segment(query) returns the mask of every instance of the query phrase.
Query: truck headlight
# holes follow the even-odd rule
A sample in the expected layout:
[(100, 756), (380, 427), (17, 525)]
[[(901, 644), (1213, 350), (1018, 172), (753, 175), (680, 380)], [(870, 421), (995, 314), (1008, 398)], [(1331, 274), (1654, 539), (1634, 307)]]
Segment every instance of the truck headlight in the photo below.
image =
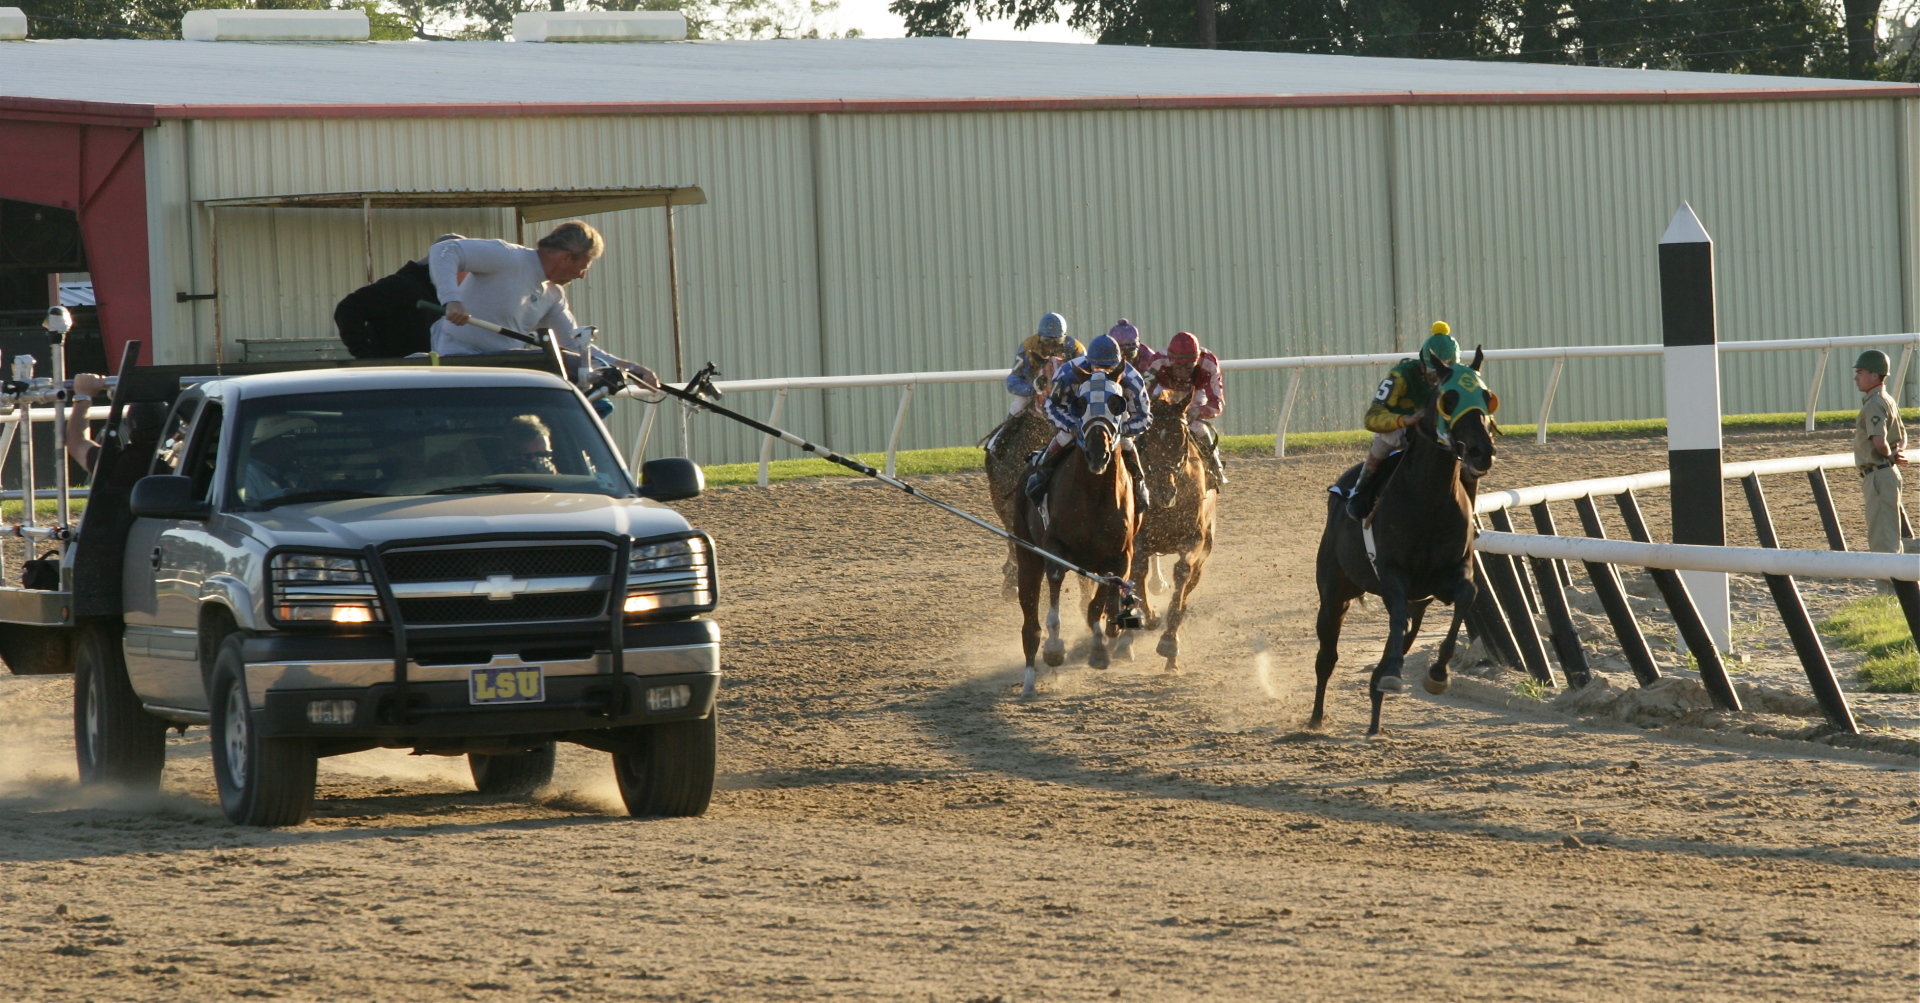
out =
[(362, 557), (280, 552), (270, 561), (271, 607), (273, 618), (282, 622), (360, 624), (386, 620), (371, 577)]
[(623, 608), (628, 615), (638, 617), (659, 613), (684, 614), (711, 610), (716, 602), (713, 544), (704, 534), (634, 543), (628, 567), (628, 586)]

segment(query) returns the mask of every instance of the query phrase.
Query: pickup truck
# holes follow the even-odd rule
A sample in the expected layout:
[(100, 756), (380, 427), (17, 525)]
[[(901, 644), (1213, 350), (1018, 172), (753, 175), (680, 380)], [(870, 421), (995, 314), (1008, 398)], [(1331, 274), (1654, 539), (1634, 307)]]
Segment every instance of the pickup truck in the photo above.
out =
[(81, 524), (50, 535), (63, 544), (58, 589), (0, 586), (0, 654), (16, 672), (73, 672), (76, 751), (82, 783), (153, 789), (161, 779), (167, 729), (207, 725), (220, 804), (235, 825), (295, 825), (310, 817), (318, 758), (381, 747), (467, 757), (481, 793), (527, 793), (551, 779), (556, 741), (609, 752), (625, 804), (634, 816), (698, 816), (708, 807), (715, 773), (719, 640), (714, 542), (664, 503), (697, 496), (704, 486), (699, 467), (678, 457), (647, 462), (636, 484), (614, 441), (577, 388), (550, 372), (508, 367), (385, 366), (186, 378), (151, 367), (122, 375)]

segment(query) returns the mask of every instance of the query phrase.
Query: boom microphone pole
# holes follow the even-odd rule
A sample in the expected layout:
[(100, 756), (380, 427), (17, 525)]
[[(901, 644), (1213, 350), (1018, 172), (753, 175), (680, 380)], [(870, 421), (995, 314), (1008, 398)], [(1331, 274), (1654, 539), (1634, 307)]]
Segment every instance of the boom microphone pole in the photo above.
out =
[[(710, 361), (681, 389), (662, 380), (657, 388), (641, 386), (648, 390), (656, 389), (689, 404), (737, 422), (774, 437), (800, 449), (893, 487), (980, 527), (1074, 574), (1117, 589), (1120, 610), (1114, 620), (1119, 629), (1144, 629), (1145, 621), (1133, 584), (1120, 576), (1094, 573), (1033, 544), (864, 463), (718, 404), (719, 391), (711, 383), (718, 370)], [(467, 323), (536, 347), (546, 348), (554, 344), (473, 317)], [(601, 369), (600, 385), (623, 388), (630, 375), (621, 369)], [(419, 300), (419, 308), (445, 312), (439, 305)]]

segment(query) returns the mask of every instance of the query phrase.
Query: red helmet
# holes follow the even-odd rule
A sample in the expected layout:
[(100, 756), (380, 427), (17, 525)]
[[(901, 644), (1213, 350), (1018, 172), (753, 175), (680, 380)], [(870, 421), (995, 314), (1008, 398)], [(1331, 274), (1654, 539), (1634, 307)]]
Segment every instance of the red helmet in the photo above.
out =
[(1198, 340), (1192, 333), (1183, 331), (1176, 334), (1169, 343), (1166, 354), (1173, 359), (1184, 361), (1198, 360), (1201, 350)]

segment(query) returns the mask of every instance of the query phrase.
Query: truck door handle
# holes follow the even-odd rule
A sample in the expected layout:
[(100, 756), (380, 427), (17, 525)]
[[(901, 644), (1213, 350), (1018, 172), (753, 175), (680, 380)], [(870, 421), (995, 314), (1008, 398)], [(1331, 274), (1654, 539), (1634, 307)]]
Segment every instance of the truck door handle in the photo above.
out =
[(162, 560), (162, 548), (157, 546), (152, 551), (150, 555), (150, 563), (152, 568), (157, 571), (160, 568)]

